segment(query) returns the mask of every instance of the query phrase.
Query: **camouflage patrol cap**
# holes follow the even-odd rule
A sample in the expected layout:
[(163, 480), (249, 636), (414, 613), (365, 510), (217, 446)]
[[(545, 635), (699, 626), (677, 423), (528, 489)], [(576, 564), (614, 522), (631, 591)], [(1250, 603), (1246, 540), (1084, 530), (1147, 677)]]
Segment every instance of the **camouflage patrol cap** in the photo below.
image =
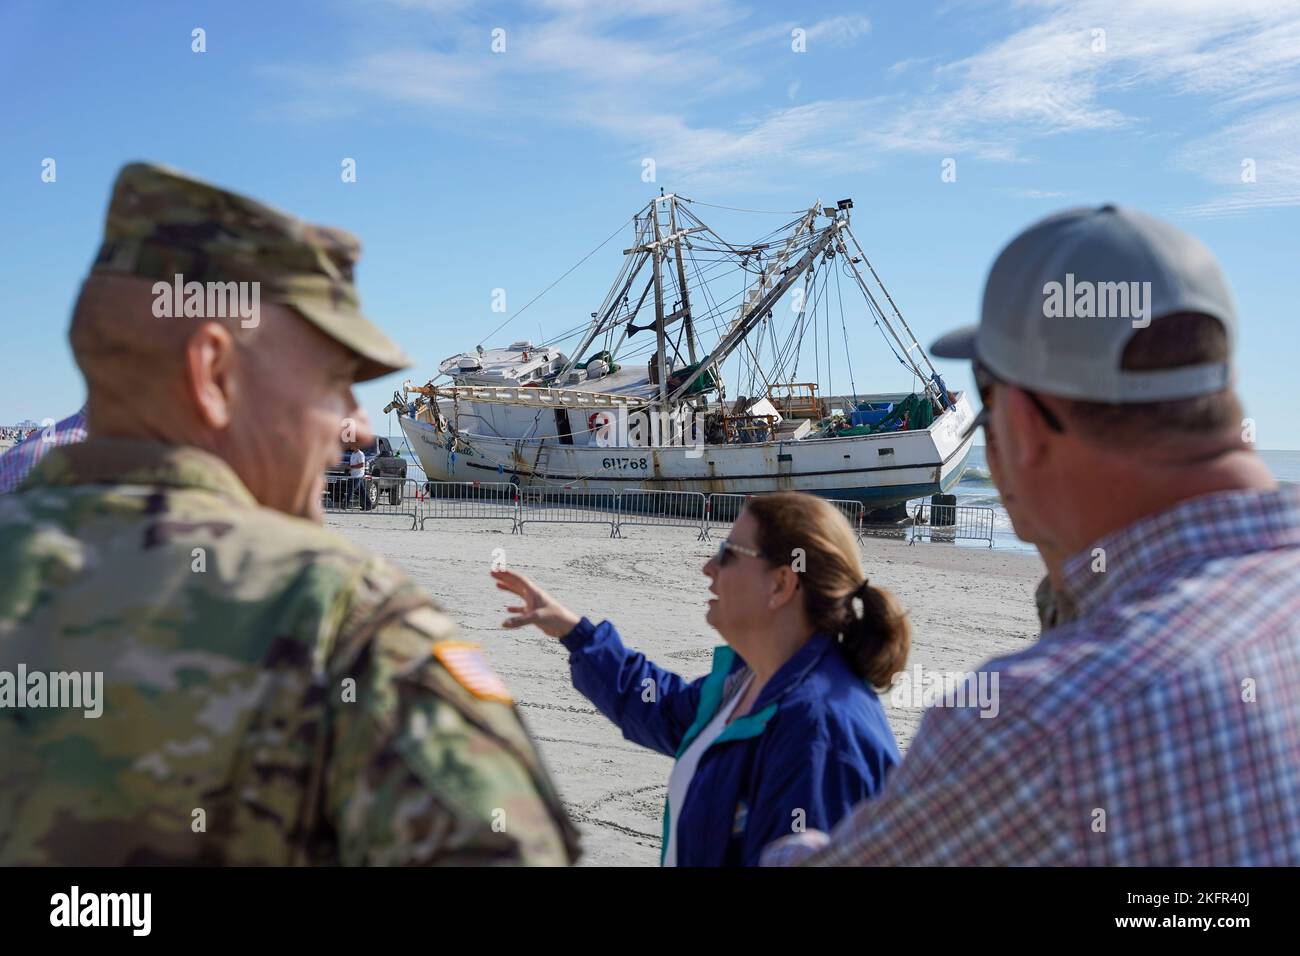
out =
[(169, 282), (231, 282), (258, 282), (259, 301), (273, 301), (292, 308), (320, 330), (364, 359), (355, 380), (364, 382), (412, 364), (400, 347), (362, 314), (352, 275), (361, 245), (353, 234), (330, 227), (313, 225), (241, 195), (156, 164), (134, 163), (123, 166), (113, 187), (102, 244), (91, 270), (93, 274), (123, 274)]

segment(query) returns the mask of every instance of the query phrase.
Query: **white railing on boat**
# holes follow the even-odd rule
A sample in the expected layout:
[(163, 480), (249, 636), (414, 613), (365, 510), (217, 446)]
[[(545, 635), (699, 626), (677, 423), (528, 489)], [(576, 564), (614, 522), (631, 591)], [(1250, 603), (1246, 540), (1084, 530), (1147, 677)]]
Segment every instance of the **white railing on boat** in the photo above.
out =
[(645, 397), (576, 389), (502, 386), (428, 386), (417, 390), (431, 398), (499, 404), (525, 405), (530, 407), (639, 408), (652, 404), (651, 400)]

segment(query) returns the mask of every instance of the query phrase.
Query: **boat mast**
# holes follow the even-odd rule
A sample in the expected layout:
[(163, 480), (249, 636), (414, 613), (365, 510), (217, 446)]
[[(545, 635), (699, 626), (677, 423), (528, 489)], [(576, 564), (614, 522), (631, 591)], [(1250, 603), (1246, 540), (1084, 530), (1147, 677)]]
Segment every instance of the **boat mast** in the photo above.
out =
[(661, 264), (662, 248), (662, 235), (659, 220), (659, 203), (662, 196), (651, 203), (655, 248), (653, 252), (653, 278), (655, 298), (655, 325), (657, 345), (657, 367), (659, 382), (659, 402), (661, 406), (667, 406), (667, 399), (666, 338), (664, 323), (662, 276)]
[[(674, 245), (681, 297), (680, 310), (683, 317), (684, 327), (689, 353), (689, 360), (692, 365), (696, 363), (696, 346), (686, 276), (684, 266), (684, 259), (681, 247), (682, 238), (678, 238)], [(670, 230), (675, 236), (677, 233), (677, 221), (676, 216), (677, 198), (674, 194), (671, 198), (670, 217)]]

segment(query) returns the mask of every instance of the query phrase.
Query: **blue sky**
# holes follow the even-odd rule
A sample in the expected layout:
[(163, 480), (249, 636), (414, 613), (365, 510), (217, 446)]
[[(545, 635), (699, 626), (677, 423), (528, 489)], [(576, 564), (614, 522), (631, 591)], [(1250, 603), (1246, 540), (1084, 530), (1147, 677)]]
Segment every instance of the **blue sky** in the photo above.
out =
[[(1262, 448), (1300, 448), (1294, 393), (1300, 349), (1295, 288), (1300, 248), (1300, 3), (1163, 0), (764, 4), (709, 0), (573, 0), (520, 4), (404, 0), (73, 3), (7, 0), (0, 49), (4, 124), (0, 126), (0, 283), (6, 292), (0, 422), (67, 414), (84, 396), (65, 338), (70, 307), (97, 244), (110, 184), (119, 165), (134, 158), (163, 161), (311, 219), (351, 229), (366, 246), (357, 275), (365, 308), (417, 358), (416, 377), (432, 376), (440, 359), (474, 345), (504, 318), (490, 309), (496, 287), (515, 311), (609, 235), (661, 187), (696, 199), (736, 207), (789, 210), (852, 196), (855, 232), (922, 343), (976, 318), (985, 270), (1002, 244), (1033, 220), (1064, 206), (1111, 201), (1139, 206), (1193, 231), (1219, 256), (1241, 312), (1240, 387)], [(621, 263), (619, 237), (487, 344), (569, 329), (596, 308)], [(911, 386), (870, 325), (858, 320), (848, 332), (855, 377), (864, 392)], [(727, 236), (754, 238), (780, 220), (720, 212), (707, 220)], [(399, 374), (361, 389), (373, 417), (402, 378)], [(357, 160), (357, 182), (340, 181), (343, 157)], [(57, 182), (40, 181), (44, 158), (57, 161)], [(968, 385), (967, 369), (948, 365), (949, 384)], [(206, 53), (190, 50), (195, 27), (206, 30)], [(656, 160), (656, 182), (641, 181), (644, 158)], [(505, 52), (491, 51), (493, 29), (505, 30)], [(955, 160), (956, 182), (941, 179), (945, 159)], [(792, 50), (793, 30), (804, 30), (806, 52)]]

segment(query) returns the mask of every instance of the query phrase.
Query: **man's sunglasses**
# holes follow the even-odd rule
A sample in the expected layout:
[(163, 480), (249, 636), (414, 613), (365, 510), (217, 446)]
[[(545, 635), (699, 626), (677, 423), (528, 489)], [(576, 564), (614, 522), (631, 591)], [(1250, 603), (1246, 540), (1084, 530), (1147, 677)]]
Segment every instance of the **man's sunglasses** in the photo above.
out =
[[(977, 420), (987, 428), (988, 418), (992, 405), (992, 386), (996, 384), (1011, 384), (993, 374), (988, 368), (977, 360), (973, 364), (973, 372), (977, 389), (984, 409)], [(1016, 385), (1027, 396), (1052, 431), (1059, 433), (1065, 433), (1065, 427), (1058, 417), (1042, 401), (1035, 393)]]
[(759, 558), (764, 557), (759, 550), (736, 544), (727, 539), (722, 539), (719, 543), (716, 559), (719, 566), (724, 567), (729, 564), (733, 553), (745, 556)]

